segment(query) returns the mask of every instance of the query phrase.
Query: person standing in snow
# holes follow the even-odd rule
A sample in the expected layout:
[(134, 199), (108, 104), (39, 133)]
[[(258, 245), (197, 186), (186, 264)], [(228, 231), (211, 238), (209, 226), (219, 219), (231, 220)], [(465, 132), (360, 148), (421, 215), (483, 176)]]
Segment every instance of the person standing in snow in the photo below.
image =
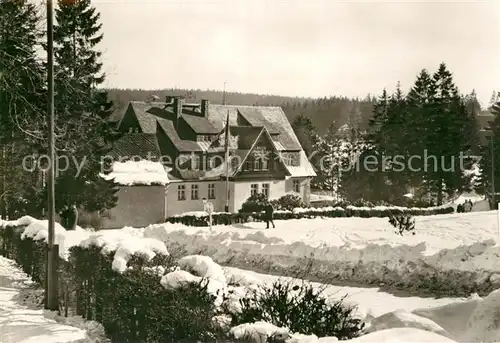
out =
[(78, 219), (78, 210), (75, 204), (74, 204), (68, 209), (66, 217), (66, 227), (65, 225), (66, 230), (75, 230), (77, 225)]
[(465, 213), (470, 212), (471, 212), (472, 208), (472, 202), (470, 200), (466, 200), (463, 206), (463, 208)]
[(265, 215), (266, 225), (266, 229), (269, 229), (269, 223), (271, 223), (274, 229), (275, 227), (275, 225), (273, 221), (274, 208), (270, 202), (268, 202), (265, 207)]

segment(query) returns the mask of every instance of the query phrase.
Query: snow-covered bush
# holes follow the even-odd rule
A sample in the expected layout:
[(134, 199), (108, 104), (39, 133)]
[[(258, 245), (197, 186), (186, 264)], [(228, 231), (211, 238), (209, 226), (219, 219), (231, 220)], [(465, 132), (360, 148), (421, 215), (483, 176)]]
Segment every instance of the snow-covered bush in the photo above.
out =
[(293, 211), (293, 209), (306, 207), (306, 206), (301, 197), (298, 196), (293, 194), (288, 194), (284, 196), (283, 196), (278, 199), (272, 200), (271, 202), (275, 210), (280, 210)]
[(277, 281), (270, 285), (264, 285), (240, 300), (241, 310), (236, 313), (229, 313), (232, 319), (232, 326), (248, 323), (263, 321), (282, 328), (288, 328), (290, 332), (310, 335), (314, 334), (318, 337), (334, 336), (342, 340), (357, 337), (364, 327), (364, 323), (354, 315), (355, 308), (344, 305), (342, 300), (335, 302), (330, 302), (322, 294), (322, 290), (318, 290), (308, 283), (298, 285), (285, 281)]
[(406, 232), (411, 232), (414, 236), (415, 234), (415, 220), (412, 216), (408, 215), (391, 215), (389, 218), (389, 222), (392, 226), (396, 228), (396, 233), (397, 233), (402, 236)]
[(158, 254), (150, 260), (139, 254), (134, 255), (127, 263), (127, 269), (121, 274), (114, 269), (116, 258), (113, 252), (106, 254), (97, 246), (92, 245), (86, 248), (80, 246), (72, 248), (70, 261), (74, 277), (73, 282), (81, 299), (78, 313), (89, 319), (97, 320), (103, 325), (109, 338), (117, 342), (154, 342), (173, 341), (178, 342), (213, 341), (216, 336), (220, 335), (218, 326), (212, 321), (217, 309), (214, 303), (214, 296), (207, 291), (207, 284), (202, 282), (187, 283), (175, 288), (165, 288), (161, 281), (164, 273), (177, 264), (170, 256)]
[(268, 200), (266, 196), (262, 193), (259, 193), (252, 195), (243, 203), (241, 209), (238, 211), (241, 213), (252, 213), (259, 212), (263, 211), (265, 206), (268, 202)]

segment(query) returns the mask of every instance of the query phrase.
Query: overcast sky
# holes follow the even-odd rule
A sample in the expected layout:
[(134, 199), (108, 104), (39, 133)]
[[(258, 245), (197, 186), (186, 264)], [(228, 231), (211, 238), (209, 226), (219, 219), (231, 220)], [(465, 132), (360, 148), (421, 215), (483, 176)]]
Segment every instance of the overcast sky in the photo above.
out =
[(104, 40), (100, 47), (103, 51), (108, 86), (124, 88), (181, 88), (222, 89), (225, 80), (229, 91), (250, 92), (282, 95), (319, 97), (337, 95), (364, 97), (368, 93), (379, 95), (384, 87), (392, 91), (398, 79), (406, 91), (411, 86), (417, 73), (425, 67), (433, 73), (443, 60), (453, 73), (457, 85), (463, 93), (475, 89), (482, 103), (488, 103), (494, 89), (500, 90), (500, 1), (448, 2), (339, 2), (332, 0), (301, 1), (249, 0), (107, 1), (93, 1), (100, 12), (103, 24)]

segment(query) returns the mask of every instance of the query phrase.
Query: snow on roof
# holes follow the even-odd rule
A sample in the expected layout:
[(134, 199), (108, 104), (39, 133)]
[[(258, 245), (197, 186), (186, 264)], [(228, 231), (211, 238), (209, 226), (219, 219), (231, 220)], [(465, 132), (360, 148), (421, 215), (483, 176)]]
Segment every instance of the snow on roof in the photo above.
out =
[(136, 161), (114, 162), (112, 167), (113, 171), (107, 175), (101, 174), (102, 177), (108, 180), (114, 179), (116, 183), (126, 186), (141, 185), (166, 185), (169, 181), (167, 171), (163, 165), (159, 162), (155, 162), (146, 160)]

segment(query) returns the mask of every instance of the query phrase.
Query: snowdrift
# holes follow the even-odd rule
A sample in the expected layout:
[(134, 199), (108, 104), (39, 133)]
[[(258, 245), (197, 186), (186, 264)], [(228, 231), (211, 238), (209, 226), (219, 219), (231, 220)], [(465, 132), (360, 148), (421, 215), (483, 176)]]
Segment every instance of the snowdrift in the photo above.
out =
[(341, 280), (358, 284), (380, 284), (445, 293), (467, 296), (472, 293), (487, 294), (500, 286), (500, 246), (496, 244), (497, 236), (496, 231), (497, 215), (495, 211), (416, 218), (416, 235), (398, 236), (385, 218), (368, 218), (310, 219), (277, 221), (277, 230), (262, 230), (260, 223), (236, 224), (232, 226), (216, 226), (213, 231), (174, 224), (153, 225), (144, 229), (144, 236), (161, 240), (170, 248), (185, 254), (203, 253), (221, 264), (263, 272), (291, 276), (303, 274), (313, 281), (330, 279)]
[[(393, 341), (418, 342), (496, 342), (500, 340), (500, 324), (497, 319), (500, 315), (500, 291), (495, 291), (484, 298), (474, 295), (465, 300), (449, 299), (440, 307), (430, 306), (440, 301), (431, 298), (426, 308), (415, 308), (410, 305), (412, 298), (400, 298), (401, 309), (394, 309), (400, 306), (391, 303), (387, 294), (379, 293), (375, 290), (372, 295), (365, 293), (371, 299), (376, 298), (380, 306), (384, 308), (378, 314), (368, 310), (357, 313), (369, 323), (365, 336), (350, 340), (356, 342), (389, 342)], [(235, 244), (255, 253), (265, 251), (271, 259), (273, 252), (287, 252), (291, 257), (295, 251), (292, 247), (315, 250), (312, 246), (296, 244), (286, 250), (282, 250), (287, 243), (280, 238), (267, 236), (263, 234), (252, 234), (242, 238), (238, 233), (227, 233), (189, 235), (179, 230), (168, 233), (165, 227), (156, 226), (143, 229), (126, 228), (95, 233), (87, 230), (65, 231), (61, 228), (57, 229), (59, 239), (64, 243), (60, 257), (67, 256), (67, 250), (74, 245), (86, 246), (90, 244), (99, 246), (105, 251), (115, 251), (114, 269), (121, 273), (126, 267), (127, 259), (138, 253), (152, 258), (156, 253), (168, 254), (165, 244), (153, 237), (157, 237), (168, 243), (184, 237), (180, 243), (193, 250), (203, 242), (211, 248), (212, 255), (223, 256), (230, 250), (224, 248)], [(161, 284), (166, 288), (177, 287), (181, 284), (206, 278), (210, 284), (209, 291), (215, 294), (228, 289), (233, 289), (235, 311), (239, 298), (248, 290), (276, 278), (236, 269), (222, 267), (209, 257), (193, 254), (182, 258), (178, 261), (179, 269), (170, 271), (157, 270), (162, 275)], [(425, 255), (425, 245), (420, 243), (415, 246), (386, 247), (379, 253), (375, 253), (377, 244), (370, 244), (364, 249), (339, 247), (346, 251), (336, 257), (345, 261), (355, 255), (362, 263), (379, 261), (388, 260), (398, 255), (394, 251), (401, 253), (405, 257), (414, 257), (438, 263), (440, 256), (446, 256), (441, 252), (431, 255)], [(245, 324), (232, 330), (233, 336), (238, 336), (250, 329), (259, 331), (255, 341), (272, 332), (288, 336), (288, 343), (327, 342), (336, 342), (336, 337), (321, 338), (296, 334), (263, 322), (252, 324)], [(21, 224), (25, 227), (21, 236), (41, 240), (46, 240), (46, 223), (29, 217), (25, 217), (16, 222), (5, 222), (1, 225), (17, 225)], [(495, 249), (490, 245), (472, 245), (463, 249), (473, 257), (483, 255), (490, 249)], [(323, 246), (323, 256), (325, 263), (336, 263), (332, 256), (328, 255), (329, 247)], [(337, 299), (343, 295), (332, 288), (330, 297)], [(369, 253), (365, 249), (373, 249), (373, 253)], [(277, 263), (285, 261), (287, 259), (278, 259)], [(486, 268), (496, 267), (493, 263)], [(232, 251), (241, 253), (244, 249)], [(422, 298), (418, 302), (423, 306)], [(214, 237), (218, 237), (218, 241), (214, 241)], [(457, 251), (461, 248), (449, 250)], [(211, 245), (215, 242), (219, 245)]]

